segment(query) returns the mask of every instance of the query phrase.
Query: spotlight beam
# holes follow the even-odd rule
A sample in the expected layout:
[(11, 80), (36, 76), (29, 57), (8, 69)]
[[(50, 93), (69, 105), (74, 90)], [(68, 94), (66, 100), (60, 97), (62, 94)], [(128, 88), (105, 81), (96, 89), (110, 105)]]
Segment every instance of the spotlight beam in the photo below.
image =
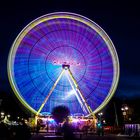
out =
[(63, 69), (56, 81), (51, 89), (49, 93), (46, 97), (42, 104), (37, 112), (36, 116), (37, 115), (41, 112), (41, 111), (48, 100), (51, 95), (57, 84), (61, 78), (65, 70)]

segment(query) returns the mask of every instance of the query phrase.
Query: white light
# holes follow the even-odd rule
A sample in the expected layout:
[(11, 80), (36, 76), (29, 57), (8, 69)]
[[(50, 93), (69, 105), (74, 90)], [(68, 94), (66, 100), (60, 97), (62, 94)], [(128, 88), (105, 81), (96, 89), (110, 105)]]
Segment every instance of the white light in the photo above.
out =
[(1, 118), (5, 118), (5, 116), (3, 115), (1, 115)]
[(102, 116), (104, 114), (101, 112), (97, 114), (100, 116)]
[(76, 93), (74, 92), (76, 91), (72, 90), (68, 92), (66, 97), (64, 98), (66, 99), (70, 98), (70, 97)]
[(124, 108), (121, 108), (122, 111), (124, 111)]
[(8, 113), (7, 117), (10, 118), (10, 115)]
[(75, 118), (74, 119), (73, 117), (72, 122), (76, 122), (75, 123), (79, 121), (79, 119)]
[(125, 110), (128, 110), (128, 107), (126, 105)]
[(24, 122), (27, 124), (28, 122), (25, 118)]
[(3, 117), (5, 113), (3, 112), (1, 112), (1, 114)]

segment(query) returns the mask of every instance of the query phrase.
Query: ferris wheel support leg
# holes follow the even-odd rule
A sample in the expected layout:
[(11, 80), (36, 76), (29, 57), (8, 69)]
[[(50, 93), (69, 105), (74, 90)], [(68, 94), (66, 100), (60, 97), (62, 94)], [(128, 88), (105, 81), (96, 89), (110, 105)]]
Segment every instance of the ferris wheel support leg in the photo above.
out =
[(68, 72), (76, 88), (76, 89), (78, 92), (85, 105), (88, 112), (90, 115), (92, 112), (92, 111), (89, 105), (88, 105), (86, 100), (81, 92), (77, 83), (74, 77), (73, 76), (71, 71), (70, 70), (69, 68), (68, 71)]
[(48, 100), (50, 96), (55, 88), (57, 84), (61, 78), (65, 70), (63, 69), (56, 81), (51, 89), (49, 93), (46, 97), (42, 104), (37, 112), (36, 116), (37, 115), (41, 112), (41, 111)]
[[(83, 104), (78, 94), (77, 93), (77, 92), (74, 87), (74, 86), (71, 81), (68, 75), (68, 72), (66, 75), (69, 82), (72, 88), (75, 93), (75, 95), (83, 111), (87, 113), (87, 112), (84, 105)], [(66, 72), (67, 72), (67, 71), (66, 70)]]

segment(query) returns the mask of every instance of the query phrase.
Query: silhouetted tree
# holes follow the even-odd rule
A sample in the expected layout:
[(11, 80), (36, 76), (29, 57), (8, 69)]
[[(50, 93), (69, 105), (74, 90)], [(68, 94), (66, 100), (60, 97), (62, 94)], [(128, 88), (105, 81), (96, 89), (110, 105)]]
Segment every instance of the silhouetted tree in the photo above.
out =
[(68, 107), (64, 106), (58, 106), (54, 108), (53, 109), (52, 114), (54, 119), (56, 122), (58, 124), (64, 121), (64, 119), (66, 119), (70, 113), (70, 111)]

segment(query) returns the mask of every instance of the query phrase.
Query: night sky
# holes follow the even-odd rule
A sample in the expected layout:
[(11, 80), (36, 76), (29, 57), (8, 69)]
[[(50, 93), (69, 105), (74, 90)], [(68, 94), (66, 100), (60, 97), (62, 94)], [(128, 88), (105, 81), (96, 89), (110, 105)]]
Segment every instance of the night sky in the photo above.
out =
[(135, 0), (131, 2), (127, 1), (122, 2), (117, 0), (107, 1), (95, 0), (97, 1), (91, 0), (92, 1), (86, 0), (35, 0), (31, 2), (30, 0), (21, 2), (20, 0), (18, 1), (13, 1), (9, 3), (9, 1), (4, 1), (4, 3), (0, 2), (0, 96), (3, 100), (2, 104), (8, 111), (9, 105), (13, 111), (13, 112), (21, 108), (24, 110), (18, 102), (14, 95), (12, 90), (11, 90), (7, 75), (7, 60), (9, 51), (12, 44), (14, 40), (21, 30), (29, 23), (36, 18), (45, 14), (52, 12), (72, 12), (80, 14), (94, 21), (102, 27), (111, 38), (116, 48), (119, 57), (120, 65), (120, 79), (118, 87), (116, 92), (111, 102), (114, 101), (131, 102), (140, 100), (140, 34), (139, 36), (140, 30), (140, 11), (139, 4), (135, 2)]

